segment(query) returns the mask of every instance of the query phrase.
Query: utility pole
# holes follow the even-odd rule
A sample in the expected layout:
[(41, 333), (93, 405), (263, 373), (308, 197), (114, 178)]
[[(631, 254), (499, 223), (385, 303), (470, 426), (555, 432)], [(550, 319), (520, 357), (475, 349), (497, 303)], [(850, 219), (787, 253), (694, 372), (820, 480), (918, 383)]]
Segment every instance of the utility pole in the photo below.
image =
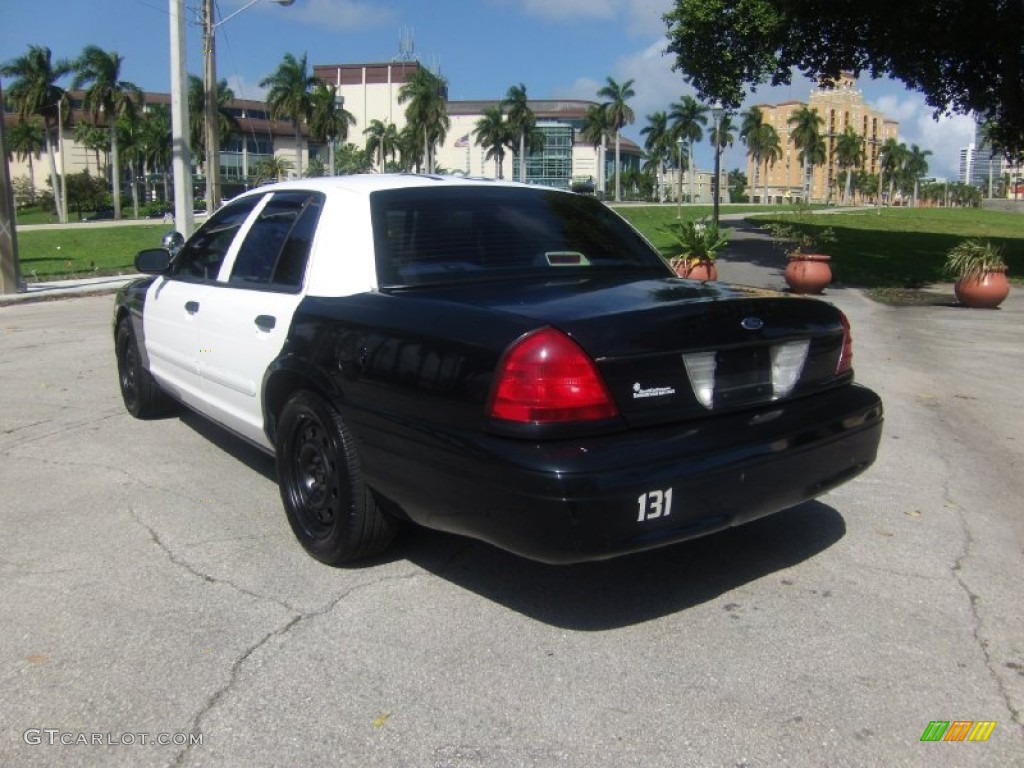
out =
[(216, 73), (214, 0), (204, 0), (203, 28), (204, 76), (205, 89), (204, 102), (205, 139), (206, 147), (206, 185), (207, 210), (210, 215), (219, 207), (221, 197), (220, 188), (219, 135), (219, 118), (217, 98), (218, 88)]
[(11, 184), (4, 133), (5, 128), (2, 89), (0, 85), (0, 294), (8, 294), (15, 293), (22, 289), (14, 217), (13, 192)]

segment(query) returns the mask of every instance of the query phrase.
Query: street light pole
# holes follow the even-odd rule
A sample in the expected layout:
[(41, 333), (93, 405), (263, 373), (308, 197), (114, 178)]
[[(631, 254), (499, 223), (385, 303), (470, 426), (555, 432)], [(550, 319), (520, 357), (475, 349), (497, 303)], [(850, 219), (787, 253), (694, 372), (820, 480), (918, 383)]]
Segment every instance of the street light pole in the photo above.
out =
[(172, 133), (172, 160), (174, 191), (174, 219), (176, 231), (186, 238), (190, 236), (194, 227), (193, 206), (193, 180), (188, 142), (189, 130), (189, 118), (184, 86), (187, 79), (185, 44), (184, 0), (169, 0), (170, 5), (171, 107)]

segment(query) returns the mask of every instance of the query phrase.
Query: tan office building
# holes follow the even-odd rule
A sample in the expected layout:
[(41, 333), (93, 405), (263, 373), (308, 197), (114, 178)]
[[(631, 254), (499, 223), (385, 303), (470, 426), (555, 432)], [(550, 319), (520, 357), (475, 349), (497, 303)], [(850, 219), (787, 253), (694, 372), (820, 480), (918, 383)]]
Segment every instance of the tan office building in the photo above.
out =
[[(819, 89), (811, 94), (808, 102), (789, 101), (778, 104), (760, 104), (766, 123), (771, 124), (779, 134), (782, 157), (768, 168), (766, 179), (763, 162), (759, 170), (757, 188), (747, 187), (752, 202), (788, 203), (801, 201), (803, 197), (803, 164), (792, 138), (788, 121), (793, 112), (806, 105), (817, 111), (824, 121), (821, 130), (826, 144), (827, 162), (813, 169), (810, 197), (811, 203), (823, 203), (838, 198), (836, 183), (841, 170), (836, 163), (836, 145), (839, 137), (849, 125), (863, 138), (864, 154), (863, 170), (877, 175), (880, 148), (888, 138), (897, 138), (899, 124), (867, 105), (852, 76), (844, 74), (833, 87)], [(746, 172), (749, 185), (753, 183), (754, 175), (753, 161), (748, 154)], [(765, 181), (767, 181), (767, 195), (765, 199)]]

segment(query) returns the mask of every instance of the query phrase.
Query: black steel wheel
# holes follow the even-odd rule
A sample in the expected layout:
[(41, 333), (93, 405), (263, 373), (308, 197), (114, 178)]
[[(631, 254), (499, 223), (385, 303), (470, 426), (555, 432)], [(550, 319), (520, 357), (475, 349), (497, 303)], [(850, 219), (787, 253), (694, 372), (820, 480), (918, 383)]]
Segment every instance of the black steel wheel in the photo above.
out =
[(301, 544), (315, 558), (332, 566), (378, 554), (392, 542), (398, 523), (379, 508), (370, 489), (366, 486), (352, 436), (335, 408), (322, 398), (310, 391), (299, 391), (291, 396), (281, 412), (276, 442), (277, 470), (281, 495), (290, 526)]
[(115, 348), (118, 370), (119, 387), (125, 407), (136, 418), (145, 419), (166, 414), (172, 407), (172, 401), (162, 390), (142, 364), (137, 339), (129, 318), (125, 318), (118, 324), (115, 340)]

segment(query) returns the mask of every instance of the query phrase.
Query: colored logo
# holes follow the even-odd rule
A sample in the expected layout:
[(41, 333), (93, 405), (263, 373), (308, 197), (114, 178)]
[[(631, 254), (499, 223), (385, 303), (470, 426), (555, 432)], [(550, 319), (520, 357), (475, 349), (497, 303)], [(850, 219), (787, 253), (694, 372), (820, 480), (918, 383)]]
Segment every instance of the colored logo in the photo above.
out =
[(920, 739), (921, 742), (952, 741), (960, 742), (965, 741), (987, 741), (998, 723), (994, 721), (930, 721)]

